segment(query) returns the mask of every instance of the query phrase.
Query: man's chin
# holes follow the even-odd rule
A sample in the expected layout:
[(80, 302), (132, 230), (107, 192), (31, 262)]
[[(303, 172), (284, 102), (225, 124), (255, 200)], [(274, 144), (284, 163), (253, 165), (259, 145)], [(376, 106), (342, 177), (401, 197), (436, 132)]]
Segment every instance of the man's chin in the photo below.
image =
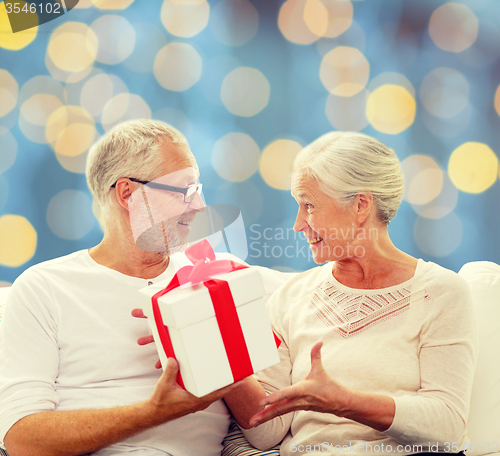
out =
[(172, 227), (169, 229), (162, 229), (162, 227), (156, 226), (144, 232), (135, 241), (137, 247), (142, 250), (170, 256), (175, 253), (184, 251), (188, 244), (187, 236), (189, 233), (189, 229), (178, 229), (182, 225), (178, 224), (176, 228)]
[(187, 242), (187, 239), (191, 231), (191, 227), (189, 224), (185, 224), (178, 222), (176, 226), (177, 236), (179, 238), (180, 242)]

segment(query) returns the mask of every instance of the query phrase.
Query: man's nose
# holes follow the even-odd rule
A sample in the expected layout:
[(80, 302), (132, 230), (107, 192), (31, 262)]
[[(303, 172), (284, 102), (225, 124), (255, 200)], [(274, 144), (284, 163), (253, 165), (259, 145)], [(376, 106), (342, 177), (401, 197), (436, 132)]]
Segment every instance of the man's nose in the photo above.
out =
[(199, 212), (203, 212), (205, 210), (206, 206), (206, 205), (203, 200), (200, 193), (196, 192), (196, 193), (193, 199), (189, 204), (189, 209), (195, 211)]

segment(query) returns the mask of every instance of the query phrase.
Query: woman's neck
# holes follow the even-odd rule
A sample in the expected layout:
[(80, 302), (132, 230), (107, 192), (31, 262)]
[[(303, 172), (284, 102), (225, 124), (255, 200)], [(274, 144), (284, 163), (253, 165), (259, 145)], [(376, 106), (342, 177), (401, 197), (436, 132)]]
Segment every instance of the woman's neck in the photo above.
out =
[(346, 286), (351, 288), (370, 289), (385, 288), (402, 283), (412, 278), (415, 274), (417, 264), (418, 260), (396, 248), (390, 239), (387, 230), (381, 232), (379, 238), (375, 240), (371, 240), (363, 244), (364, 249), (362, 256), (355, 256), (337, 261), (333, 265), (332, 273), (336, 280)]

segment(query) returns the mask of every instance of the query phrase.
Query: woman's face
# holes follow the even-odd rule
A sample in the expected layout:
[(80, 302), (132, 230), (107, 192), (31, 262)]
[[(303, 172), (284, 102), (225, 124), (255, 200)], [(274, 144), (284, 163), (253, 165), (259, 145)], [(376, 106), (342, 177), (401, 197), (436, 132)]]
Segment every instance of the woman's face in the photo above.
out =
[(294, 226), (294, 231), (303, 232), (310, 246), (314, 260), (318, 265), (328, 261), (339, 260), (355, 256), (356, 216), (352, 206), (345, 208), (339, 205), (322, 191), (316, 181), (302, 175), (295, 175), (292, 182), (292, 195), (299, 205), (297, 217)]

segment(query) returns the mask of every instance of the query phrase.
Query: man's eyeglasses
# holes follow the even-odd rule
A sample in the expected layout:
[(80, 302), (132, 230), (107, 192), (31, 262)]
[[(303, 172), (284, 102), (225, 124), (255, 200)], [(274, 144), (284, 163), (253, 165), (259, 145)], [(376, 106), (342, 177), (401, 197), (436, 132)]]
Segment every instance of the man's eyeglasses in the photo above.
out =
[[(201, 194), (202, 188), (202, 184), (198, 183), (192, 184), (186, 187), (182, 187), (172, 186), (151, 181), (144, 181), (133, 178), (126, 178), (130, 180), (130, 181), (142, 184), (154, 189), (164, 190), (173, 192), (182, 193), (184, 196), (184, 203), (191, 203), (195, 197), (196, 193)], [(116, 186), (116, 182), (111, 186), (112, 188)]]

